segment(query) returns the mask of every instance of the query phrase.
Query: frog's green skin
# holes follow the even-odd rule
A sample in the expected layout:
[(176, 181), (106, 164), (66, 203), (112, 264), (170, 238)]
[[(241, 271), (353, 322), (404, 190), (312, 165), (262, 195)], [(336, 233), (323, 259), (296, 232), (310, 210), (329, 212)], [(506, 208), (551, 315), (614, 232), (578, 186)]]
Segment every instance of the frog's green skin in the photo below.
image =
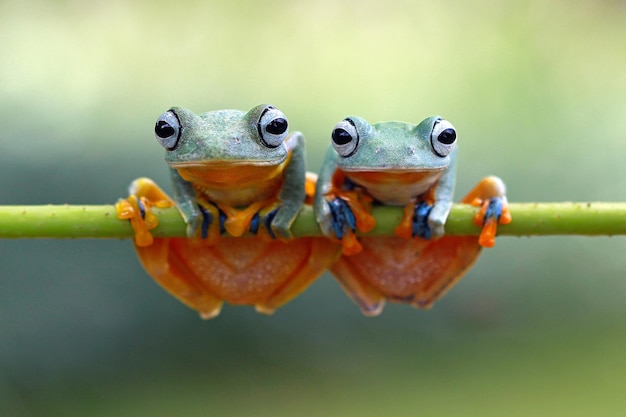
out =
[[(174, 187), (174, 198), (188, 226), (187, 231), (189, 236), (196, 234), (202, 218), (198, 204), (199, 198), (211, 203), (218, 203), (234, 207), (244, 207), (277, 194), (281, 204), (270, 226), (277, 237), (291, 238), (290, 228), (302, 205), (305, 197), (305, 171), (304, 138), (299, 132), (272, 136), (273, 143), (264, 142), (263, 134), (269, 135), (259, 127), (262, 118), (270, 112), (275, 112), (277, 117), (281, 117), (282, 113), (270, 105), (260, 105), (247, 112), (236, 110), (225, 110), (213, 111), (197, 115), (182, 107), (174, 107), (160, 118), (171, 124), (179, 123), (180, 133), (175, 145), (168, 150), (169, 142), (160, 141), (166, 148), (165, 160), (169, 164)], [(282, 169), (282, 180), (273, 185), (259, 179), (243, 183), (222, 179), (222, 184), (217, 184), (205, 175), (184, 179), (185, 172), (193, 168), (233, 169), (242, 174), (252, 167), (266, 167), (270, 170), (288, 161)]]
[[(343, 256), (331, 266), (330, 271), (366, 316), (380, 315), (386, 300), (410, 304), (418, 308), (428, 308), (458, 281), (477, 259), (483, 246), (491, 247), (495, 244), (496, 226), (511, 222), (503, 183), (498, 177), (485, 177), (460, 201), (481, 206), (473, 222), (482, 229), (480, 237), (468, 236), (444, 236), (444, 226), (452, 204), (456, 165), (456, 132), (450, 123), (438, 117), (429, 117), (416, 125), (397, 122), (387, 122), (370, 125), (365, 120), (352, 116), (338, 123), (332, 134), (332, 147), (328, 153), (317, 182), (315, 206), (317, 219), (323, 231), (327, 236), (341, 240)], [(355, 232), (367, 232), (376, 225), (370, 211), (372, 204), (404, 205), (404, 215), (394, 231), (395, 236), (355, 236)]]
[[(311, 189), (311, 183), (305, 188), (305, 165), (303, 137), (300, 133), (289, 134), (287, 120), (282, 112), (264, 104), (247, 112), (224, 110), (197, 115), (177, 106), (159, 117), (155, 127), (156, 140), (166, 149), (166, 157), (174, 182), (175, 200), (171, 198), (150, 179), (140, 178), (132, 182), (128, 199), (121, 199), (116, 206), (118, 218), (129, 219), (135, 233), (135, 245), (139, 259), (148, 273), (170, 293), (206, 318), (216, 317), (225, 301), (237, 305), (254, 305), (259, 313), (270, 314), (302, 292), (337, 259), (340, 247), (324, 237), (304, 237), (290, 240), (290, 227), (304, 202), (306, 191)], [(150, 207), (168, 207), (176, 204), (185, 217), (190, 238), (172, 238), (153, 236), (149, 231), (158, 226), (158, 218)], [(237, 237), (230, 239), (220, 239), (224, 232)], [(248, 232), (256, 236), (243, 236)]]
[[(350, 116), (337, 126), (345, 125), (345, 120), (349, 120), (358, 134), (358, 142), (355, 149), (347, 156), (341, 156), (330, 146), (318, 178), (315, 205), (317, 219), (324, 233), (328, 236), (333, 236), (330, 210), (325, 196), (342, 184), (333, 184), (333, 177), (338, 170), (343, 171), (346, 177), (356, 184), (364, 187), (375, 200), (383, 204), (406, 206), (413, 199), (427, 193), (434, 185), (434, 205), (428, 217), (428, 222), (434, 238), (444, 235), (444, 225), (452, 205), (455, 184), (456, 166), (456, 150), (453, 143), (445, 157), (436, 153), (432, 144), (431, 138), (435, 124), (448, 123), (435, 116), (427, 118), (417, 125), (401, 122), (382, 122), (371, 125), (360, 117)], [(390, 173), (433, 173), (416, 182), (404, 183), (395, 182), (367, 183), (359, 182), (358, 173), (368, 172), (375, 177), (379, 172), (381, 178)]]

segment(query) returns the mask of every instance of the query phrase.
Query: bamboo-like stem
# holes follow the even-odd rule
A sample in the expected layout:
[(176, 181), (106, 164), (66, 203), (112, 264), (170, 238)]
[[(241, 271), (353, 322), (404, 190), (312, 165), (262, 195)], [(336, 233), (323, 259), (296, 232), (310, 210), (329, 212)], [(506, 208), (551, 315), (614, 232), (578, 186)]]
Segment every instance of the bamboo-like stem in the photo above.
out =
[[(133, 236), (133, 231), (128, 221), (117, 219), (114, 205), (43, 205), (41, 206), (0, 206), (0, 238), (129, 238)], [(498, 226), (498, 235), (505, 236), (573, 235), (597, 236), (602, 235), (626, 235), (626, 203), (584, 203), (564, 202), (562, 203), (511, 203), (510, 208), (513, 219), (511, 224)], [(471, 221), (478, 208), (462, 204), (454, 204), (446, 225), (446, 235), (478, 235), (480, 229)], [(176, 208), (154, 209), (159, 218), (159, 226), (152, 231), (155, 237), (185, 237), (185, 225)], [(378, 225), (367, 235), (391, 235), (402, 215), (402, 207), (374, 207), (373, 213)], [(307, 206), (302, 211), (291, 229), (296, 237), (321, 235), (311, 208)]]

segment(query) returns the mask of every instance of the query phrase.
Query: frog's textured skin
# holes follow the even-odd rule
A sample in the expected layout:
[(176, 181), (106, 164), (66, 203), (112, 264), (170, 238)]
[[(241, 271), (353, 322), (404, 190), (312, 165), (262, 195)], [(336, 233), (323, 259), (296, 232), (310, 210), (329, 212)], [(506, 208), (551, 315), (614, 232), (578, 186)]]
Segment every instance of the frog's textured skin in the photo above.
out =
[[(307, 196), (305, 189), (311, 189), (313, 177), (305, 178), (304, 137), (298, 132), (289, 134), (287, 118), (280, 110), (268, 105), (260, 105), (247, 112), (232, 110), (220, 110), (197, 115), (183, 108), (174, 107), (158, 118), (155, 128), (156, 139), (166, 150), (165, 158), (170, 168), (174, 188), (173, 199), (168, 196), (150, 179), (140, 178), (131, 184), (129, 198), (118, 202), (118, 217), (130, 220), (136, 234), (135, 242), (138, 255), (145, 269), (153, 278), (173, 295), (206, 318), (214, 317), (220, 312), (223, 302), (254, 305), (259, 312), (269, 314), (305, 290), (337, 257), (338, 247), (322, 237), (293, 238), (290, 229)], [(149, 231), (157, 225), (156, 217), (150, 210), (151, 206), (164, 207), (176, 204), (186, 222), (188, 238), (154, 238)], [(225, 234), (236, 238), (223, 238)]]
[[(420, 308), (428, 308), (458, 281), (477, 259), (482, 246), (493, 246), (497, 223), (509, 223), (510, 219), (503, 181), (496, 177), (486, 177), (461, 202), (482, 206), (474, 221), (484, 229), (480, 237), (444, 237), (445, 223), (452, 204), (456, 171), (456, 131), (450, 123), (438, 117), (429, 117), (416, 125), (400, 122), (384, 122), (371, 125), (360, 117), (350, 116), (337, 124), (331, 135), (332, 143), (322, 167), (317, 184), (315, 202), (316, 217), (324, 234), (342, 243), (344, 255), (331, 267), (331, 271), (351, 298), (358, 304), (364, 314), (372, 316), (380, 314), (386, 300), (407, 303)], [(404, 216), (395, 230), (396, 237), (355, 237), (356, 232), (366, 232), (375, 227), (375, 220), (370, 214), (371, 204), (404, 205)]]

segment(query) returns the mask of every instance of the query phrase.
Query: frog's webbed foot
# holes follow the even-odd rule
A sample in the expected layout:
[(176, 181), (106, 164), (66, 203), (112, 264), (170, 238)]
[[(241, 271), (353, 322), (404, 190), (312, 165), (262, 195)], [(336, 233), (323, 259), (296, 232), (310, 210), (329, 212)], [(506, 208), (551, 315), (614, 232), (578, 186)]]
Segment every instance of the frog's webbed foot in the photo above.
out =
[(217, 242), (221, 235), (225, 233), (225, 226), (226, 214), (213, 204), (204, 201), (197, 204), (201, 215), (201, 222), (191, 230), (188, 229), (188, 236), (192, 237), (197, 236), (199, 228), (199, 237), (213, 243)]
[(333, 195), (327, 196), (326, 201), (329, 212), (331, 230), (335, 237), (341, 241), (344, 255), (352, 255), (360, 252), (362, 247), (356, 236), (355, 232), (367, 232), (373, 229), (376, 223), (374, 217), (370, 214), (372, 199), (370, 196), (356, 191), (344, 191), (339, 195)]
[(259, 215), (264, 226), (265, 226), (264, 231), (261, 235), (272, 240), (276, 240), (277, 239), (286, 241), (293, 238), (293, 235), (291, 231), (291, 225), (295, 217), (296, 216), (290, 216), (285, 209), (280, 203), (277, 202), (266, 207), (259, 212)]
[(343, 249), (343, 253), (347, 255), (359, 253), (363, 248), (356, 238), (356, 219), (347, 202), (340, 198), (335, 198), (327, 202), (330, 213), (330, 223), (334, 234), (337, 239), (341, 241)]
[(254, 235), (258, 235), (268, 240), (273, 240), (279, 238), (283, 238), (287, 239), (291, 237), (290, 227), (291, 219), (285, 222), (278, 218), (280, 215), (281, 205), (275, 201), (264, 201), (252, 204), (242, 209), (224, 205), (219, 205), (219, 213), (221, 233), (227, 233), (234, 237), (239, 237), (249, 232)]
[(506, 196), (506, 188), (503, 182), (500, 178), (494, 176), (490, 176), (481, 180), (461, 201), (481, 208), (474, 218), (474, 223), (482, 229), (478, 242), (482, 247), (493, 247), (495, 244), (495, 239), (498, 224), (507, 224), (511, 223), (512, 219)]
[[(282, 200), (279, 195), (279, 199), (271, 199), (263, 204), (264, 206), (257, 215), (261, 218), (261, 223), (265, 226), (262, 236), (273, 240), (277, 239), (285, 241), (293, 239), (293, 234), (291, 230), (292, 225), (301, 210), (303, 204), (313, 204), (317, 178), (317, 174), (306, 172), (304, 190), (304, 197), (302, 202), (297, 198), (293, 198)], [(250, 232), (256, 234), (251, 227)]]
[(434, 204), (427, 200), (422, 200), (414, 199), (404, 207), (404, 212), (403, 217), (400, 223), (394, 230), (396, 235), (407, 239), (418, 237), (427, 240), (443, 236), (445, 223), (451, 205), (445, 202)]
[(130, 196), (126, 199), (121, 199), (115, 204), (118, 219), (125, 220), (130, 220), (131, 225), (135, 233), (135, 242), (137, 246), (144, 247), (152, 245), (154, 240), (150, 230), (154, 229), (158, 224), (158, 219), (151, 210), (152, 207), (164, 208), (172, 206), (176, 204), (153, 181), (147, 178), (139, 178), (133, 182), (129, 188)]
[(294, 238), (291, 231), (291, 227), (300, 210), (300, 207), (295, 208), (278, 201), (274, 201), (264, 206), (255, 216), (263, 227), (259, 228), (255, 223), (254, 218), (250, 230), (250, 232), (263, 238), (268, 241), (273, 240), (288, 241)]

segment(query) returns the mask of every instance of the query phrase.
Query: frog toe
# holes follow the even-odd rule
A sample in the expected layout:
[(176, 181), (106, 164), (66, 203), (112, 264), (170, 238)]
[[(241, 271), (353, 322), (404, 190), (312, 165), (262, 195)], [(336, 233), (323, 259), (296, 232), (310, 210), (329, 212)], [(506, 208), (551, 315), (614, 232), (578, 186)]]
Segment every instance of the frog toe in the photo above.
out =
[(328, 202), (328, 205), (330, 209), (330, 222), (332, 227), (332, 231), (337, 239), (341, 241), (342, 247), (342, 251), (344, 255), (353, 255), (358, 253), (362, 250), (362, 246), (359, 241), (356, 235), (357, 225), (357, 218), (348, 203), (342, 199), (337, 198)]
[(284, 216), (284, 212), (279, 209), (276, 209), (271, 212), (272, 216), (271, 222), (269, 223), (268, 230), (271, 228), (272, 232), (272, 237), (276, 239), (287, 240), (292, 239), (293, 235), (291, 231), (291, 225), (294, 219), (289, 219)]
[(412, 237), (419, 237), (428, 240), (433, 237), (433, 231), (429, 222), (429, 216), (433, 207), (432, 205), (424, 201), (415, 205), (413, 217), (412, 228)]
[(474, 217), (474, 224), (482, 228), (479, 238), (479, 244), (484, 247), (491, 247), (495, 245), (495, 240), (498, 224), (506, 224), (511, 223), (512, 219), (506, 195), (506, 188), (504, 183), (500, 178), (493, 176), (489, 176), (482, 179), (462, 200), (463, 203), (470, 204), (481, 208)]
[(221, 235), (225, 233), (224, 222), (226, 217), (223, 212), (216, 207), (211, 205), (206, 205), (197, 204), (201, 215), (191, 221), (188, 221), (187, 228), (187, 233), (188, 237), (195, 237), (199, 234), (201, 239), (207, 239), (211, 241), (216, 241)]
[(328, 202), (328, 206), (331, 214), (331, 225), (336, 237), (341, 240), (348, 231), (356, 232), (356, 219), (348, 204), (342, 199), (337, 198)]
[(269, 235), (272, 239), (276, 239), (276, 235), (274, 229), (273, 224), (272, 224), (278, 212), (278, 208), (272, 210), (265, 214), (264, 222)]
[(436, 239), (442, 237), (445, 233), (445, 221), (439, 218), (435, 219), (429, 218), (429, 219), (428, 223), (431, 230), (431, 237)]
[(498, 224), (506, 224), (511, 222), (511, 218), (506, 197), (502, 196), (496, 196), (483, 201), (481, 209), (474, 219), (474, 222), (483, 228), (479, 237), (479, 244), (484, 247), (493, 247), (495, 244), (495, 240)]
[(121, 220), (129, 220), (135, 234), (134, 239), (136, 245), (140, 247), (144, 247), (152, 245), (153, 241), (153, 237), (150, 230), (155, 228), (158, 224), (158, 220), (154, 214), (152, 214), (142, 199), (134, 195), (130, 195), (127, 199), (121, 199), (117, 202), (116, 207), (117, 218)]

